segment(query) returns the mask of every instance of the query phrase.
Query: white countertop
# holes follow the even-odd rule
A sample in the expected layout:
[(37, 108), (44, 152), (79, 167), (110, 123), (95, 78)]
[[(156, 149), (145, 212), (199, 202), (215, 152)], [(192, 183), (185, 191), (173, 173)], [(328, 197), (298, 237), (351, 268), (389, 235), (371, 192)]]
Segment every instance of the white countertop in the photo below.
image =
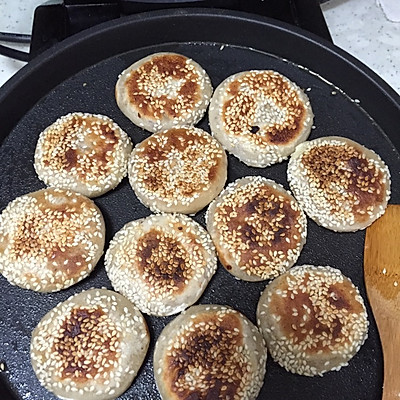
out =
[[(400, 8), (400, 0), (331, 0), (321, 6), (335, 44), (348, 52), (363, 62), (400, 93), (400, 21), (396, 22), (389, 19), (397, 19), (396, 12), (386, 15), (379, 2)], [(31, 34), (34, 8), (45, 1), (43, 0), (0, 0), (0, 31)], [(24, 65), (23, 62), (13, 60), (0, 56), (0, 86)], [(29, 50), (25, 46), (13, 46), (22, 50)]]
[(345, 50), (368, 66), (390, 85), (400, 94), (400, 19), (395, 22), (388, 19), (397, 19), (397, 13), (385, 14), (382, 7), (377, 4), (381, 2), (390, 5), (395, 4), (400, 12), (400, 0), (332, 0), (321, 6), (335, 45)]

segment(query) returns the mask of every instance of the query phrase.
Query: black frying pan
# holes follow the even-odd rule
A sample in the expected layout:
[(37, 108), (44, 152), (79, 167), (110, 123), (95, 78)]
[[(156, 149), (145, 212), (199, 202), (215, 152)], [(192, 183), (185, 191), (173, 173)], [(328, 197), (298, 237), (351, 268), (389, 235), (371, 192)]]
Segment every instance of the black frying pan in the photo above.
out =
[[(72, 37), (31, 62), (3, 87), (0, 94), (1, 147), (0, 152), (0, 209), (17, 196), (43, 187), (33, 170), (33, 156), (38, 134), (58, 117), (72, 111), (100, 113), (110, 116), (127, 131), (136, 144), (149, 135), (129, 122), (119, 110), (114, 99), (114, 85), (120, 72), (135, 61), (153, 52), (174, 51), (193, 58), (207, 70), (215, 87), (227, 76), (246, 69), (276, 69), (308, 91), (315, 115), (315, 125), (310, 138), (328, 135), (342, 135), (358, 141), (379, 153), (392, 171), (392, 203), (400, 202), (399, 152), (400, 98), (380, 78), (347, 54), (315, 36), (285, 24), (247, 14), (213, 10), (191, 10), (147, 13), (105, 24)], [(12, 286), (0, 276), (0, 358), (6, 361), (12, 386), (23, 399), (49, 399), (53, 398), (38, 382), (30, 365), (29, 348), (31, 331), (47, 311), (71, 295), (91, 287), (111, 287), (101, 260), (89, 278), (66, 290), (50, 294), (41, 294)], [(259, 399), (377, 400), (381, 398), (382, 376), (382, 356), (378, 333), (369, 308), (370, 325), (369, 339), (347, 367), (338, 372), (327, 373), (323, 378), (311, 378), (290, 374), (269, 359), (265, 381)], [(321, 228), (309, 220), (308, 240), (298, 262), (339, 267), (358, 287), (366, 300), (362, 264), (364, 232), (338, 234)], [(220, 267), (199, 302), (231, 305), (255, 322), (256, 303), (265, 284), (238, 281)], [(126, 179), (115, 190), (95, 200), (105, 216), (107, 228), (107, 242), (128, 221), (149, 215), (149, 211), (139, 203)], [(159, 399), (153, 376), (152, 359), (154, 343), (163, 328), (174, 316), (162, 318), (147, 317), (152, 339), (149, 353), (133, 385), (121, 398), (138, 400)], [(229, 155), (229, 181), (245, 175), (261, 175), (274, 179), (288, 188), (286, 177), (287, 162), (264, 169), (249, 168)], [(204, 211), (194, 218), (204, 226)], [(199, 126), (209, 131), (206, 117)]]

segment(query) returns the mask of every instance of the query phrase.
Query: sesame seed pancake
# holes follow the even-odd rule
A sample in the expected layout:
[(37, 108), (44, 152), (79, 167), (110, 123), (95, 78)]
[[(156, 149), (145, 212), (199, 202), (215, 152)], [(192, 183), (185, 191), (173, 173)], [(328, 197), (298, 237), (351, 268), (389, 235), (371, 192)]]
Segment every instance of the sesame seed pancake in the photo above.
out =
[(281, 274), (291, 267), (297, 260), (306, 241), (307, 229), (307, 223), (305, 215), (294, 198), (280, 185), (273, 181), (260, 176), (241, 178), (231, 183), (227, 187), (209, 206), (206, 217), (207, 228), (216, 247), (219, 258), (223, 266), (233, 275), (243, 280), (250, 281), (259, 281), (272, 278)]
[(190, 127), (178, 127), (160, 133), (156, 133), (137, 145), (132, 152), (128, 168), (129, 180), (132, 187), (140, 201), (154, 212), (175, 212), (189, 214), (193, 214), (205, 207), (218, 195), (223, 188), (227, 177), (227, 158), (224, 150), (218, 141), (206, 132), (198, 128)]
[(178, 316), (164, 328), (157, 341), (154, 354), (154, 370), (156, 383), (163, 400), (204, 399), (217, 400), (228, 399), (255, 400), (262, 386), (266, 369), (267, 352), (262, 335), (254, 325), (243, 315), (237, 311), (226, 306), (214, 305), (201, 305), (191, 307)]
[(288, 166), (287, 174), (290, 187), (294, 195), (307, 215), (320, 225), (334, 231), (353, 231), (364, 229), (384, 213), (390, 196), (390, 171), (383, 161), (376, 153), (349, 139), (335, 136), (330, 137), (324, 137), (299, 145), (291, 157)]
[(313, 114), (308, 97), (296, 84), (277, 72), (270, 70), (253, 70), (237, 73), (227, 78), (217, 87), (211, 100), (209, 111), (209, 121), (213, 135), (219, 140), (226, 150), (234, 155), (247, 165), (255, 167), (264, 167), (280, 162), (288, 157), (294, 150), (296, 145), (307, 139), (313, 123)]
[(135, 124), (151, 132), (159, 132), (180, 125), (195, 125), (204, 115), (210, 100), (213, 90), (210, 79), (204, 69), (197, 63), (191, 59), (179, 54), (162, 52), (150, 55), (136, 62), (122, 72), (117, 82), (115, 92), (117, 104), (123, 113)]
[(104, 220), (100, 211), (92, 201), (83, 195), (63, 189), (48, 188), (21, 196), (10, 202), (0, 215), (0, 272), (11, 284), (41, 292), (49, 292), (58, 291), (74, 284), (88, 276), (103, 253), (105, 230)]
[(197, 301), (203, 292), (216, 270), (217, 264), (214, 245), (206, 230), (187, 216), (179, 214), (160, 214), (151, 216), (128, 223), (114, 236), (106, 253), (105, 260), (106, 270), (114, 288), (133, 302), (141, 311), (151, 315), (162, 316), (178, 313)]
[(37, 144), (34, 159), (34, 166), (39, 178), (48, 186), (73, 190), (90, 197), (97, 197), (116, 187), (127, 173), (128, 158), (132, 148), (131, 140), (125, 132), (114, 122), (106, 116), (75, 112), (61, 117), (48, 127), (40, 134)]
[(126, 298), (112, 291), (103, 289), (91, 289), (73, 296), (59, 304), (44, 316), (32, 333), (30, 353), (32, 365), (38, 379), (43, 386), (60, 398), (78, 400), (101, 400), (114, 399), (123, 393), (130, 386), (145, 358), (150, 340), (146, 323), (140, 312)]
[(349, 279), (338, 270), (330, 267), (304, 265), (295, 267), (271, 282), (265, 289), (260, 298), (257, 309), (258, 324), (264, 336), (273, 359), (290, 372), (309, 376), (322, 375), (327, 371), (338, 370), (347, 363), (358, 351), (366, 339), (368, 331), (368, 324), (367, 315), (363, 300), (358, 290)]

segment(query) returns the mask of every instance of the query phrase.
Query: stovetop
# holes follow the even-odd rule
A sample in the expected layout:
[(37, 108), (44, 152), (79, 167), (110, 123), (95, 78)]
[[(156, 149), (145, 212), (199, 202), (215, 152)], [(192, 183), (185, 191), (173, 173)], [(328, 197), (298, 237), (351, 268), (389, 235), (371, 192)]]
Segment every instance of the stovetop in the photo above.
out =
[(96, 2), (85, 0), (60, 0), (39, 6), (36, 10), (33, 26), (31, 46), (31, 56), (35, 56), (44, 50), (68, 36), (105, 21), (118, 18), (122, 16), (148, 11), (179, 7), (183, 8), (195, 7), (218, 8), (248, 12), (277, 19), (297, 26), (314, 33), (326, 39), (332, 40), (321, 10), (319, 0), (101, 0)]
[[(400, 21), (384, 12), (383, 2), (394, 2), (398, 0), (354, 0), (350, 1), (336, 0), (321, 0), (321, 8), (334, 43), (363, 62), (368, 66), (400, 93), (400, 69), (396, 67), (400, 64), (400, 49), (398, 45), (400, 38)], [(2, 40), (1, 32), (12, 32), (31, 34), (34, 9), (38, 6), (43, 4), (45, 0), (0, 0), (0, 43), (25, 51), (29, 50), (29, 43), (10, 43)], [(0, 55), (0, 87), (26, 63)], [(30, 39), (29, 34), (25, 41)]]

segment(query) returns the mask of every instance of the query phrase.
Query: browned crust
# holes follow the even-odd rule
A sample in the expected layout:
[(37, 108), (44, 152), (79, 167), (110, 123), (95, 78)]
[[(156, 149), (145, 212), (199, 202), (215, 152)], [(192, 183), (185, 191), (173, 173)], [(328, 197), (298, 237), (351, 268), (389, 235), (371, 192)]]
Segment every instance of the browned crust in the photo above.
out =
[(215, 271), (217, 266), (215, 249), (207, 232), (197, 223), (187, 216), (180, 214), (153, 214), (146, 218), (129, 222), (116, 234), (111, 242), (105, 257), (105, 266), (114, 288), (126, 296), (144, 312), (151, 315), (164, 316), (178, 313), (198, 300)]
[[(293, 244), (288, 243), (285, 238), (295, 241), (294, 236), (301, 237), (300, 226), (296, 223), (300, 216), (300, 210), (295, 211), (291, 208), (289, 199), (282, 203), (284, 207), (280, 207), (280, 203), (265, 202), (273, 191), (266, 190), (267, 193), (261, 194), (247, 203), (238, 207), (234, 207), (230, 206), (224, 207), (224, 213), (230, 215), (233, 211), (238, 216), (229, 220), (226, 225), (230, 232), (236, 232), (243, 240), (247, 247), (247, 251), (241, 252), (240, 261), (240, 265), (251, 265), (250, 268), (263, 266), (260, 257), (254, 260), (254, 254), (262, 255), (272, 262), (272, 255), (274, 251), (281, 251), (286, 254), (288, 250), (292, 248)], [(222, 264), (228, 271), (232, 270), (229, 253), (217, 242), (216, 247), (219, 258)], [(257, 231), (248, 221), (248, 217), (253, 216), (256, 209), (260, 215), (259, 224)], [(260, 239), (260, 235), (267, 230), (271, 231), (271, 238), (265, 242)], [(280, 216), (279, 226), (271, 229), (271, 224), (275, 215)]]
[[(243, 187), (239, 181), (235, 188), (228, 188), (211, 208), (211, 215), (208, 224), (222, 265), (233, 274), (245, 279), (245, 274), (251, 279), (255, 278), (266, 279), (268, 274), (275, 275), (274, 266), (285, 261), (288, 254), (302, 244), (305, 239), (304, 227), (300, 221), (305, 218), (300, 209), (294, 202), (294, 198), (285, 192), (283, 188), (272, 186), (272, 181), (268, 182), (260, 181), (254, 187), (252, 183), (255, 178), (251, 178)], [(278, 253), (282, 255), (278, 262), (277, 257)]]
[[(200, 315), (193, 320), (194, 324), (202, 323), (206, 325), (213, 326), (212, 330), (200, 332), (196, 331), (186, 338), (184, 347), (181, 347), (175, 351), (173, 356), (167, 356), (165, 364), (167, 368), (164, 374), (169, 383), (170, 389), (177, 399), (207, 399), (234, 398), (240, 387), (242, 375), (239, 371), (247, 366), (240, 363), (240, 359), (234, 351), (235, 347), (244, 345), (240, 319), (235, 315), (229, 314), (220, 318), (213, 315)], [(205, 374), (205, 380), (208, 386), (194, 391), (189, 389), (178, 391), (179, 387), (185, 386), (184, 376), (191, 373), (193, 367), (200, 368)], [(223, 367), (227, 365), (236, 372), (235, 376), (228, 376)]]
[(151, 136), (136, 146), (132, 153), (128, 169), (129, 181), (137, 196), (141, 202), (155, 212), (175, 212), (189, 214), (194, 214), (212, 201), (223, 188), (227, 175), (227, 158), (224, 150), (220, 143), (207, 132), (191, 126), (186, 126), (155, 133)]
[[(108, 375), (114, 368), (114, 363), (118, 363), (119, 355), (116, 351), (116, 347), (118, 347), (120, 336), (114, 328), (113, 330), (114, 325), (100, 307), (95, 308), (81, 307), (73, 308), (62, 324), (57, 337), (54, 341), (52, 352), (59, 355), (64, 361), (63, 367), (61, 371), (61, 380), (67, 379), (71, 379), (80, 384), (84, 384), (91, 381), (95, 375)], [(108, 364), (101, 364), (96, 360), (102, 360), (106, 356)], [(91, 358), (86, 357), (90, 352)], [(93, 329), (97, 326), (96, 330)]]
[[(190, 257), (186, 248), (176, 239), (166, 235), (162, 232), (156, 229), (152, 229), (141, 237), (138, 241), (137, 246), (138, 251), (137, 256), (138, 261), (137, 264), (138, 272), (142, 275), (143, 279), (147, 284), (155, 287), (154, 291), (160, 290), (164, 287), (173, 287), (175, 296), (185, 291), (186, 286), (185, 282), (193, 277), (195, 271), (188, 267), (188, 258)], [(194, 235), (187, 231), (186, 236), (191, 242), (195, 244), (196, 239)], [(181, 225), (176, 229), (184, 229)]]
[[(326, 144), (312, 148), (302, 156), (302, 165), (306, 168), (308, 176), (318, 184), (320, 190), (322, 190), (331, 201), (334, 206), (336, 206), (337, 193), (336, 190), (331, 191), (331, 187), (341, 186), (349, 197), (353, 199), (351, 207), (356, 223), (364, 223), (370, 219), (370, 215), (366, 212), (370, 207), (375, 208), (384, 202), (386, 195), (386, 187), (383, 181), (383, 172), (367, 159), (365, 153), (358, 145), (351, 146), (330, 145)], [(331, 213), (338, 212), (337, 207), (333, 207)], [(331, 197), (328, 195), (332, 192)]]
[[(74, 196), (70, 199), (65, 196), (63, 191), (54, 191), (50, 189), (31, 194), (31, 197), (37, 198), (37, 205), (40, 211), (39, 213), (34, 215), (26, 214), (19, 222), (19, 229), (14, 233), (12, 252), (15, 258), (21, 257), (44, 256), (48, 261), (47, 266), (53, 273), (53, 280), (52, 285), (62, 285), (66, 279), (71, 279), (75, 280), (80, 277), (82, 272), (87, 270), (85, 243), (74, 246), (70, 245), (73, 239), (74, 234), (73, 230), (80, 229), (80, 226), (73, 223), (71, 219), (71, 215), (75, 214), (77, 210), (81, 210), (94, 207), (92, 202), (84, 196)], [(47, 201), (46, 196), (50, 194), (54, 197), (60, 199), (61, 204), (54, 204)], [(51, 220), (52, 233), (47, 231), (48, 227), (45, 221)], [(96, 230), (94, 221), (87, 228)], [(27, 272), (26, 277), (28, 280), (34, 276)], [(57, 275), (56, 272), (62, 270), (62, 275)], [(52, 260), (58, 260), (55, 266)], [(76, 200), (72, 202), (72, 198)]]
[[(230, 98), (223, 103), (222, 110), (222, 120), (226, 129), (232, 135), (241, 137), (245, 131), (257, 143), (277, 145), (285, 145), (294, 142), (299, 135), (303, 132), (303, 128), (306, 116), (306, 110), (304, 105), (288, 82), (280, 75), (267, 70), (262, 73), (254, 73), (239, 77), (228, 85), (227, 92)], [(288, 113), (288, 119), (283, 123), (277, 123), (268, 126), (268, 130), (261, 127), (251, 125), (249, 116), (253, 115), (258, 101), (253, 94), (248, 94), (240, 87), (244, 84), (268, 98), (281, 109), (286, 109)], [(235, 110), (234, 114), (231, 110)]]
[[(70, 118), (58, 121), (47, 129), (46, 134), (46, 140), (43, 141), (42, 158), (43, 167), (49, 167), (55, 170), (64, 170), (68, 172), (75, 168), (76, 173), (80, 181), (89, 183), (94, 171), (100, 176), (107, 176), (110, 172), (110, 166), (114, 159), (114, 150), (119, 140), (119, 134), (117, 134), (108, 119), (103, 120), (94, 116), (73, 114)], [(84, 142), (91, 148), (90, 157), (87, 157), (87, 150), (77, 148), (73, 143), (75, 134), (82, 129), (84, 130)]]
[(161, 95), (157, 96), (157, 104), (163, 104), (162, 109), (154, 103), (154, 97), (143, 88), (149, 80), (153, 81), (152, 86), (157, 81), (161, 82), (169, 78), (173, 78), (175, 80), (184, 79), (185, 81), (178, 91), (177, 95), (186, 99), (183, 109), (187, 112), (191, 108), (201, 99), (201, 89), (197, 80), (197, 76), (195, 71), (187, 67), (187, 58), (181, 55), (175, 54), (165, 54), (153, 57), (150, 61), (145, 62), (138, 70), (132, 71), (125, 84), (127, 91), (130, 105), (136, 108), (138, 113), (138, 117), (157, 120), (166, 115), (171, 118), (177, 118), (181, 113), (176, 106), (176, 100), (170, 98), (166, 95)]
[[(137, 147), (141, 150), (140, 157), (148, 158), (148, 164), (143, 165), (144, 168), (151, 164), (155, 170), (155, 165), (159, 165), (159, 171), (154, 170), (152, 174), (142, 174), (146, 177), (141, 181), (150, 192), (154, 192), (165, 191), (165, 181), (163, 177), (165, 167), (162, 167), (162, 162), (171, 158), (172, 152), (179, 152), (182, 156), (182, 160), (195, 167), (204, 154), (204, 149), (210, 147), (210, 140), (205, 136), (199, 135), (198, 132), (185, 128), (174, 128), (162, 133), (162, 137), (166, 139), (161, 146), (158, 143), (156, 137), (151, 137)], [(225, 157), (214, 157), (208, 162), (203, 162), (204, 169), (207, 169), (207, 178), (200, 181), (196, 180), (195, 184), (186, 180), (177, 180), (177, 184), (180, 192), (183, 196), (190, 197), (197, 193), (202, 193), (203, 189), (212, 185), (219, 180), (218, 170), (225, 167)], [(196, 144), (196, 148), (189, 153), (185, 152), (188, 146), (194, 143)], [(167, 193), (167, 197), (171, 198), (175, 197), (172, 191)], [(223, 153), (222, 147), (218, 152)], [(142, 176), (139, 170), (137, 173)]]
[[(227, 223), (228, 231), (234, 231), (238, 233), (248, 248), (248, 250), (242, 254), (241, 261), (241, 265), (246, 265), (252, 257), (252, 254), (256, 251), (263, 254), (266, 258), (271, 259), (270, 252), (279, 251), (286, 253), (293, 246), (284, 239), (288, 238), (295, 242), (294, 236), (300, 238), (301, 234), (297, 222), (300, 216), (300, 210), (293, 210), (290, 205), (291, 199), (283, 196), (281, 192), (276, 191), (269, 187), (264, 186), (260, 192), (249, 201), (242, 205), (235, 207), (225, 206), (223, 212), (229, 215), (234, 211), (237, 218), (231, 218)], [(258, 216), (256, 225), (249, 223), (249, 217)], [(262, 233), (267, 231), (271, 233), (267, 239), (261, 237)]]
[[(325, 295), (321, 295), (318, 301), (314, 298), (312, 301), (309, 291), (302, 292), (300, 287), (290, 290), (288, 280), (284, 279), (279, 279), (279, 284), (275, 285), (268, 308), (268, 313), (280, 316), (279, 324), (279, 330), (285, 337), (293, 339), (293, 343), (304, 343), (308, 336), (316, 337), (321, 336), (326, 337), (326, 343), (322, 340), (314, 340), (312, 346), (308, 347), (304, 350), (307, 354), (316, 355), (322, 353), (331, 353), (331, 350), (327, 344), (328, 342), (335, 343), (337, 340), (343, 348), (352, 344), (347, 332), (347, 328), (342, 326), (342, 310), (346, 315), (353, 314), (362, 314), (364, 311), (363, 305), (356, 299), (356, 291), (352, 283), (345, 277), (342, 282), (338, 282), (330, 285), (325, 300)], [(306, 273), (302, 282), (302, 286), (307, 287), (310, 279), (310, 274)], [(280, 294), (286, 291), (287, 293), (285, 297)], [(311, 282), (308, 287), (313, 287)], [(316, 293), (312, 294), (315, 298)]]
[[(4, 225), (0, 232), (0, 271), (12, 283), (25, 288), (43, 292), (56, 291), (68, 287), (87, 276), (92, 270), (103, 252), (104, 240), (104, 221), (100, 211), (92, 201), (83, 195), (67, 190), (49, 188), (22, 196), (11, 202), (1, 216)], [(11, 218), (15, 222), (6, 225)]]
[(177, 400), (192, 399), (242, 399), (255, 400), (263, 383), (267, 353), (262, 336), (258, 330), (248, 319), (238, 312), (228, 307), (217, 305), (198, 305), (187, 310), (166, 326), (160, 335), (155, 346), (154, 359), (154, 369), (157, 386), (163, 399)]
[(218, 243), (220, 242), (214, 242), (218, 256), (218, 258), (221, 263), (226, 270), (230, 272), (233, 269), (231, 261), (229, 257), (229, 252), (228, 254), (224, 248)]
[(114, 292), (104, 289), (91, 289), (74, 295), (48, 312), (32, 332), (30, 351), (32, 366), (41, 384), (59, 398), (82, 400), (91, 400), (100, 399), (109, 400), (117, 398), (130, 386), (144, 359), (149, 345), (149, 337), (148, 328), (142, 315), (126, 298)]

